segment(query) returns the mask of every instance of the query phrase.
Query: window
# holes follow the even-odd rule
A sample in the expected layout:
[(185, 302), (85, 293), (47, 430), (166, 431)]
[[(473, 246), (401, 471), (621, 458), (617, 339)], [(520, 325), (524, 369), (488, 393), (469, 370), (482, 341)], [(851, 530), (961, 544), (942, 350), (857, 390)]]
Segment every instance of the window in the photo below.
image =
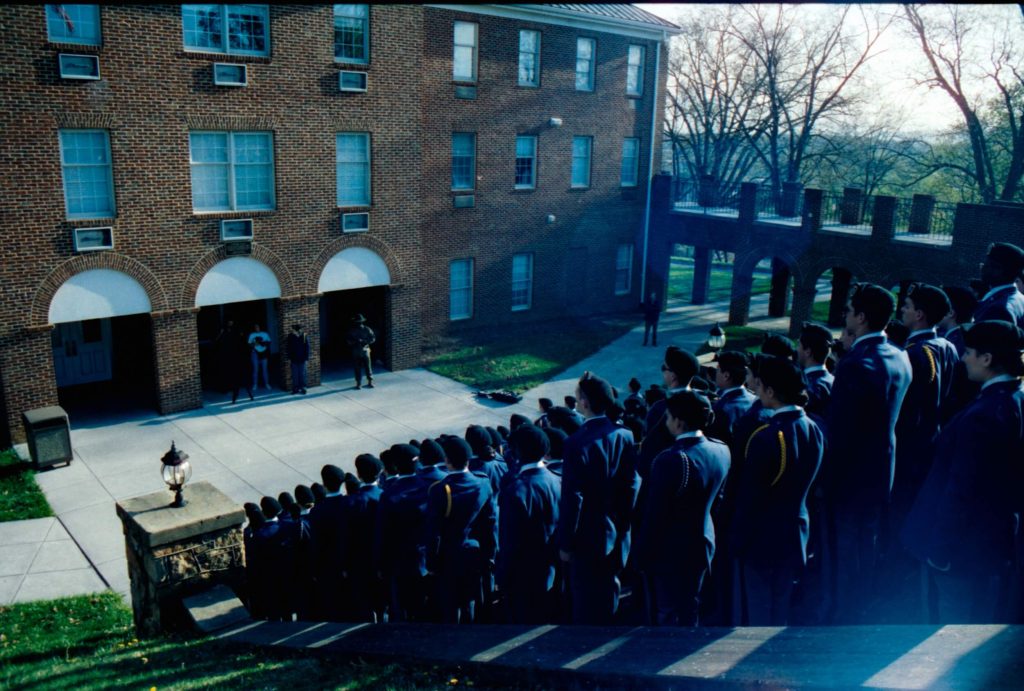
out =
[(516, 136), (515, 186), (516, 189), (531, 189), (535, 187), (536, 156), (537, 146), (537, 136)]
[(99, 12), (99, 5), (73, 4), (75, 5), (46, 5), (46, 21), (49, 40), (53, 42), (89, 45), (101, 45), (101, 36)]
[(532, 283), (533, 253), (514, 254), (512, 265), (512, 294), (511, 307), (512, 311), (520, 311), (530, 309), (532, 302)]
[(452, 142), (452, 190), (474, 190), (475, 176), (475, 133), (453, 133)]
[(519, 30), (519, 51), (518, 86), (539, 87), (540, 77), (540, 45), (541, 37), (539, 31), (529, 30)]
[(615, 295), (622, 295), (628, 294), (631, 290), (631, 281), (633, 254), (633, 244), (620, 244), (617, 250), (615, 276)]
[(115, 215), (111, 158), (108, 132), (101, 130), (60, 130), (59, 135), (65, 201), (68, 219), (110, 218)]
[(594, 91), (594, 68), (596, 48), (596, 40), (589, 38), (577, 38), (577, 45), (576, 67), (575, 82), (575, 87), (577, 91)]
[(369, 60), (369, 5), (334, 5), (334, 42), (335, 60), (345, 62), (367, 64)]
[(274, 189), (273, 136), (267, 132), (191, 132), (190, 137), (190, 156), (193, 208), (196, 212), (247, 210), (271, 210), (275, 207)]
[(184, 44), (187, 50), (243, 55), (269, 55), (269, 26), (267, 5), (182, 5)]
[(639, 154), (639, 138), (624, 138), (623, 143), (621, 170), (621, 186), (626, 187), (634, 187), (637, 185)]
[(573, 137), (572, 160), (572, 169), (571, 186), (575, 188), (585, 188), (590, 186), (590, 167), (592, 138), (588, 136)]
[(473, 297), (473, 259), (453, 260), (450, 264), (450, 303), (449, 307), (450, 321), (465, 319), (472, 317)]
[(339, 207), (364, 206), (370, 205), (370, 137), (368, 133), (339, 133), (336, 138), (337, 203)]
[(454, 25), (453, 81), (475, 82), (477, 77), (477, 37), (478, 25), (475, 23), (456, 21)]
[(628, 52), (626, 90), (627, 95), (632, 96), (642, 96), (643, 89), (645, 46), (629, 45)]

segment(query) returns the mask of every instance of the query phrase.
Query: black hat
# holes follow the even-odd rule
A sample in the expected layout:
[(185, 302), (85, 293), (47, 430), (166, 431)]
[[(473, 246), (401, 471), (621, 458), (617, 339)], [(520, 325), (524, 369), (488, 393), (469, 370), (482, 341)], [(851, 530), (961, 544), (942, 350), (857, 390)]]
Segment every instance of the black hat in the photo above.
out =
[(419, 455), (421, 464), (425, 466), (436, 465), (442, 463), (446, 460), (446, 456), (442, 447), (437, 441), (428, 438), (422, 441)]
[(562, 430), (567, 434), (572, 434), (579, 429), (580, 425), (577, 418), (570, 409), (564, 406), (556, 406), (549, 411), (548, 415), (548, 419), (552, 426)]
[(418, 451), (420, 446), (420, 442), (418, 440), (414, 439), (410, 439), (408, 443), (410, 445), (416, 448), (418, 453)]
[(597, 414), (603, 414), (614, 401), (615, 399), (611, 385), (604, 379), (587, 371), (583, 374), (578, 384), (580, 392), (587, 398), (590, 410)]
[(864, 313), (869, 329), (879, 331), (885, 328), (894, 313), (896, 305), (892, 294), (887, 290), (875, 284), (865, 283), (857, 283), (851, 288), (850, 301), (854, 315)]
[(664, 361), (669, 370), (673, 372), (682, 385), (686, 385), (693, 376), (697, 375), (700, 370), (700, 364), (696, 357), (688, 351), (673, 345), (668, 347), (665, 352)]
[(923, 312), (926, 322), (932, 327), (948, 315), (952, 308), (950, 301), (945, 292), (935, 286), (924, 283), (913, 283), (908, 287), (906, 295), (912, 302), (915, 308)]
[(704, 429), (713, 422), (714, 416), (710, 400), (704, 395), (698, 392), (690, 390), (682, 390), (669, 397), (666, 404), (668, 410), (674, 418), (681, 420), (686, 424), (689, 429)]
[(715, 358), (718, 364), (718, 368), (731, 373), (737, 373), (744, 372), (748, 366), (749, 358), (746, 352), (731, 350), (719, 352)]
[(324, 466), (321, 471), (321, 477), (325, 489), (329, 492), (335, 492), (339, 491), (344, 480), (345, 474), (338, 466), (328, 464)]
[(355, 323), (363, 323), (366, 321), (365, 317), (361, 314), (358, 313), (352, 317), (352, 322)]
[(568, 436), (563, 430), (552, 427), (548, 427), (543, 429), (548, 438), (549, 444), (549, 454), (552, 459), (562, 459), (564, 444)]
[(541, 411), (547, 412), (554, 404), (550, 398), (542, 397), (537, 400)]
[(762, 360), (759, 370), (759, 377), (763, 386), (772, 388), (777, 399), (787, 405), (805, 405), (807, 401), (802, 373), (796, 364), (788, 358), (769, 356)]
[(356, 471), (359, 479), (364, 482), (372, 482), (376, 480), (384, 469), (384, 466), (381, 460), (372, 454), (361, 454), (356, 457), (355, 461)]
[(282, 507), (278, 500), (269, 496), (264, 496), (260, 502), (260, 506), (264, 515), (268, 519), (276, 518), (282, 511)]
[(260, 520), (264, 518), (262, 511), (259, 505), (253, 502), (246, 502), (243, 506), (243, 510), (245, 511), (247, 518), (250, 523), (253, 523), (255, 516), (259, 516)]
[(503, 440), (507, 440), (510, 435), (510, 430), (506, 427), (499, 424), (496, 428), (497, 431), (501, 436)]
[(833, 333), (826, 327), (818, 323), (804, 322), (800, 336), (800, 340), (804, 347), (810, 349), (823, 346), (830, 347), (834, 341)]
[(352, 495), (358, 492), (361, 483), (359, 479), (351, 473), (346, 473), (343, 482), (346, 495)]
[[(327, 490), (321, 483), (315, 482), (309, 487), (311, 491), (314, 496), (316, 502), (322, 501), (327, 495)], [(339, 487), (340, 490), (340, 484)]]
[(282, 491), (278, 496), (278, 500), (281, 505), (283, 509), (290, 511), (291, 507), (297, 505), (296, 501), (292, 494), (286, 491)]
[(942, 286), (942, 290), (946, 293), (956, 317), (957, 322), (966, 322), (970, 320), (977, 305), (978, 300), (973, 291), (968, 288), (960, 286)]
[(528, 424), (531, 422), (530, 419), (523, 415), (519, 414), (512, 414), (510, 418), (510, 423), (509, 427), (514, 431), (517, 427), (523, 424)]
[(496, 450), (500, 449), (503, 442), (503, 440), (499, 432), (493, 427), (489, 426), (485, 428), (489, 435), (491, 439), (491, 446)]
[(796, 353), (793, 342), (787, 337), (777, 334), (765, 334), (761, 347), (761, 352), (767, 355), (780, 356), (778, 357), (792, 358)]
[(305, 507), (315, 504), (315, 496), (311, 488), (300, 484), (295, 487), (294, 494), (296, 502), (302, 506)]
[(996, 320), (978, 322), (964, 328), (964, 341), (966, 347), (977, 351), (982, 354), (990, 353), (993, 357), (993, 365), (1006, 369), (1008, 373), (1014, 376), (1019, 376), (1021, 367), (1021, 354), (1024, 349), (1024, 332), (1014, 324), (1006, 321)]
[(987, 255), (990, 261), (998, 265), (1009, 273), (1015, 274), (1019, 273), (1024, 265), (1024, 251), (1019, 246), (1009, 243), (1001, 242), (997, 242), (990, 245)]
[(485, 428), (479, 425), (472, 425), (467, 428), (465, 435), (465, 439), (472, 450), (475, 456), (480, 457), (488, 455), (489, 451), (493, 451), (491, 444), (491, 437)]
[(399, 475), (408, 475), (415, 472), (416, 462), (419, 455), (419, 450), (415, 447), (409, 444), (397, 444), (390, 447), (391, 458)]
[(468, 443), (462, 438), (453, 436), (449, 436), (441, 443), (448, 461), (453, 468), (460, 469), (465, 468), (473, 454), (472, 450)]
[(546, 434), (539, 428), (531, 424), (521, 426), (514, 431), (510, 443), (515, 451), (521, 463), (533, 463), (543, 458), (550, 451), (550, 443)]
[(632, 377), (628, 383), (628, 387), (631, 391), (635, 392), (639, 392), (642, 388), (642, 384), (636, 377)]

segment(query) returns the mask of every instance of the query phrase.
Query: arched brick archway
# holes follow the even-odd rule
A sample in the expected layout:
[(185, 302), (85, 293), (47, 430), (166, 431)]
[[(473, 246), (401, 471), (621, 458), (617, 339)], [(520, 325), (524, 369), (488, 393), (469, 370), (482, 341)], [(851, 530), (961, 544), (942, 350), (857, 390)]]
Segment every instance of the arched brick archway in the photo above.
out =
[(147, 293), (154, 312), (165, 311), (171, 307), (161, 283), (145, 265), (127, 256), (110, 252), (100, 252), (93, 254), (76, 256), (62, 263), (49, 273), (37, 289), (32, 302), (31, 313), (31, 327), (38, 327), (47, 325), (49, 321), (49, 308), (55, 294), (65, 282), (77, 274), (94, 269), (106, 269), (124, 273), (139, 283)]
[(359, 247), (373, 251), (384, 261), (390, 275), (392, 284), (401, 284), (405, 282), (405, 276), (397, 256), (387, 244), (374, 237), (363, 235), (339, 237), (326, 246), (309, 265), (306, 275), (301, 278), (302, 292), (306, 294), (314, 294), (318, 292), (319, 279), (329, 261), (339, 253), (347, 249)]
[(758, 263), (764, 259), (777, 259), (784, 263), (789, 270), (795, 286), (803, 285), (805, 270), (801, 263), (789, 253), (762, 249), (745, 253), (734, 265), (733, 281), (740, 280), (748, 283), (752, 282), (753, 273)]
[[(186, 309), (195, 307), (196, 297), (200, 283), (208, 271), (220, 262), (228, 258), (226, 246), (220, 246), (204, 255), (191, 269), (182, 287), (178, 307)], [(279, 256), (261, 245), (253, 244), (249, 258), (262, 262), (274, 273), (280, 286), (282, 296), (290, 296), (295, 295), (297, 286), (289, 270)]]

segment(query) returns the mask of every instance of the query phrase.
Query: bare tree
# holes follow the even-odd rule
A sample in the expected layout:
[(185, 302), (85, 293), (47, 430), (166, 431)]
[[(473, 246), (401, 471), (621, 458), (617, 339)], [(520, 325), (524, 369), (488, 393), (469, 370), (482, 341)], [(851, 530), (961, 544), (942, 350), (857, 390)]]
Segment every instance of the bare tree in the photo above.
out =
[[(1007, 17), (1013, 26), (1003, 23), (1000, 28), (991, 22), (982, 22), (982, 16), (972, 7), (953, 5), (925, 8), (908, 4), (903, 10), (911, 33), (918, 43), (928, 65), (928, 71), (921, 82), (948, 94), (962, 115), (971, 153), (969, 161), (934, 157), (927, 165), (923, 177), (940, 170), (957, 171), (971, 179), (983, 203), (1015, 199), (1019, 193), (1024, 173), (1024, 57), (1020, 40), (1021, 24)], [(989, 43), (989, 56), (982, 59), (978, 41)], [(990, 36), (979, 36), (982, 31)]]

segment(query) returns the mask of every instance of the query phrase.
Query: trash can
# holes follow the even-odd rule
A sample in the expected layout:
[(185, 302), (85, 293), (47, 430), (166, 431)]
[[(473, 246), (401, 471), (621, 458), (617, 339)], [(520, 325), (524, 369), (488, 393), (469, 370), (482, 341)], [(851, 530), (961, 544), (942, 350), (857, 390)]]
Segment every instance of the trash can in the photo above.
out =
[(51, 406), (23, 412), (23, 418), (29, 450), (33, 464), (36, 469), (41, 469), (62, 463), (69, 465), (73, 457), (71, 445), (68, 417), (64, 409), (58, 406)]

